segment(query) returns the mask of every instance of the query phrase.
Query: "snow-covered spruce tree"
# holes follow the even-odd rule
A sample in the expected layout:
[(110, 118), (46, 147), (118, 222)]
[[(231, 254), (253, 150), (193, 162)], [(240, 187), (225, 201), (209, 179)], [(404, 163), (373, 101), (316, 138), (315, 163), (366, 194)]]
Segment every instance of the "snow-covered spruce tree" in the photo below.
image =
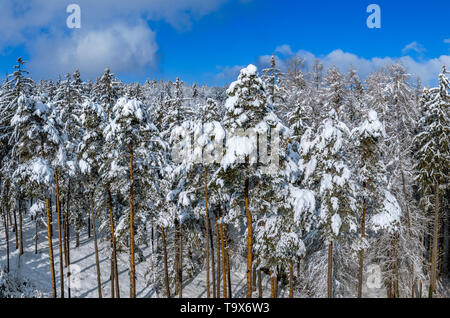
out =
[(108, 117), (111, 118), (114, 105), (121, 95), (121, 89), (120, 84), (113, 73), (111, 73), (110, 69), (106, 68), (104, 73), (102, 77), (95, 82), (92, 93), (93, 101), (100, 103), (102, 107), (105, 111)]
[(135, 272), (135, 226), (137, 229), (138, 237), (144, 235), (140, 240), (145, 239), (145, 227), (147, 207), (149, 203), (147, 199), (147, 192), (157, 191), (154, 187), (155, 170), (161, 168), (160, 148), (164, 145), (160, 139), (157, 128), (150, 121), (141, 102), (120, 97), (113, 109), (114, 118), (107, 126), (104, 133), (107, 143), (105, 149), (107, 156), (106, 162), (109, 166), (108, 177), (116, 180), (116, 187), (123, 197), (128, 197), (129, 206), (120, 220), (116, 232), (120, 233), (124, 229), (129, 228), (130, 266), (130, 291), (132, 299), (136, 297)]
[[(364, 261), (364, 252), (370, 247), (369, 242), (376, 243), (376, 235), (382, 229), (391, 229), (399, 226), (400, 222), (400, 215), (394, 212), (400, 211), (395, 199), (389, 192), (387, 188), (387, 182), (386, 169), (383, 160), (383, 153), (382, 142), (385, 137), (384, 125), (379, 121), (377, 113), (373, 110), (369, 110), (364, 120), (359, 127), (356, 127), (352, 132), (358, 152), (356, 171), (359, 190), (360, 210), (359, 216), (360, 230), (360, 240), (356, 240), (352, 247), (359, 255), (359, 264), (357, 294), (358, 298), (362, 297), (362, 288)], [(372, 236), (367, 239), (366, 234), (366, 223), (370, 224), (369, 232)], [(390, 210), (391, 205), (385, 205), (386, 202), (392, 203), (396, 209)], [(377, 245), (373, 248), (377, 249)]]
[[(447, 189), (449, 180), (448, 175), (450, 163), (450, 147), (449, 138), (450, 134), (449, 119), (450, 93), (449, 95), (450, 82), (446, 76), (446, 68), (443, 66), (443, 70), (439, 77), (439, 87), (428, 90), (424, 90), (423, 105), (424, 113), (421, 122), (421, 132), (414, 138), (418, 146), (418, 150), (416, 155), (418, 159), (417, 168), (418, 173), (416, 179), (419, 184), (419, 190), (422, 197), (421, 202), (425, 212), (431, 212), (434, 208), (433, 227), (433, 235), (431, 271), (429, 290), (429, 297), (433, 297), (433, 293), (436, 293), (437, 279), (438, 242), (439, 238), (439, 220), (441, 211), (440, 206), (440, 194)], [(434, 203), (430, 198), (431, 194), (435, 196)]]
[[(12, 150), (13, 157), (17, 159), (19, 163), (14, 173), (13, 178), (21, 188), (27, 189), (27, 192), (36, 197), (45, 197), (47, 213), (47, 222), (53, 297), (56, 297), (55, 275), (50, 225), (50, 198), (53, 192), (53, 188), (55, 179), (54, 167), (60, 164), (60, 161), (64, 159), (64, 151), (61, 138), (55, 122), (52, 118), (52, 110), (49, 106), (36, 101), (21, 95), (18, 100), (18, 107), (15, 114), (11, 120), (11, 124), (14, 128), (10, 141), (14, 146)], [(61, 281), (64, 274), (65, 273), (61, 272)]]
[(316, 137), (311, 140), (312, 134), (307, 132), (302, 139), (300, 147), (300, 153), (304, 157), (300, 162), (300, 166), (304, 171), (303, 184), (317, 191), (317, 196), (320, 203), (318, 223), (322, 239), (328, 246), (328, 297), (332, 299), (334, 282), (333, 263), (334, 251), (335, 245), (346, 238), (350, 233), (355, 232), (357, 227), (355, 215), (356, 211), (355, 192), (355, 187), (351, 171), (347, 164), (346, 146), (350, 132), (345, 124), (338, 120), (336, 111), (332, 109), (319, 128)]
[(18, 58), (17, 63), (14, 67), (15, 71), (11, 74), (7, 75), (3, 84), (0, 97), (0, 141), (3, 146), (2, 152), (5, 154), (9, 153), (11, 146), (9, 143), (9, 139), (12, 132), (12, 127), (10, 122), (18, 107), (18, 102), (19, 98), (22, 94), (27, 97), (31, 96), (33, 89), (35, 85), (33, 80), (26, 76), (30, 73), (24, 69), (24, 64), (26, 63), (22, 58)]
[(324, 100), (326, 101), (324, 107), (321, 114), (326, 116), (328, 112), (332, 109), (334, 109), (339, 118), (343, 118), (347, 111), (344, 107), (345, 106), (346, 94), (344, 78), (339, 71), (336, 66), (331, 66), (328, 70), (326, 75), (324, 79), (326, 86), (322, 92)]
[(343, 107), (345, 110), (344, 117), (344, 121), (350, 129), (354, 128), (359, 119), (362, 118), (363, 114), (367, 111), (366, 106), (366, 97), (363, 85), (359, 76), (357, 72), (354, 68), (351, 68), (344, 79), (347, 91), (347, 94), (345, 94), (345, 99)]
[(284, 102), (284, 95), (283, 88), (278, 85), (283, 76), (284, 76), (280, 69), (276, 65), (276, 60), (274, 55), (272, 55), (270, 63), (270, 67), (266, 68), (261, 71), (262, 75), (261, 77), (265, 84), (266, 88), (266, 93), (268, 102), (272, 105), (273, 109), (278, 109), (278, 106)]

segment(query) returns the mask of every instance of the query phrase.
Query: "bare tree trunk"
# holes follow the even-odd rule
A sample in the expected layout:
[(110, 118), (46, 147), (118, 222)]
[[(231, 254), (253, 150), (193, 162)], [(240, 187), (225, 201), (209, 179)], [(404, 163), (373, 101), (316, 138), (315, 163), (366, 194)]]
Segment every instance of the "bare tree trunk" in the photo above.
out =
[(247, 245), (248, 243), (247, 265), (247, 298), (252, 298), (251, 278), (252, 270), (252, 251), (253, 245), (252, 232), (252, 217), (251, 213), (249, 209), (249, 181), (248, 177), (245, 181), (245, 210), (246, 208), (248, 227), (247, 226), (248, 236), (248, 240)]
[(36, 216), (35, 223), (35, 237), (34, 235), (35, 246), (34, 253), (37, 254), (38, 246), (38, 221)]
[(88, 233), (88, 238), (91, 238), (91, 224), (90, 217), (88, 217), (88, 221), (87, 219), (88, 223), (87, 227)]
[(212, 230), (212, 226), (209, 226), (209, 232), (211, 251), (211, 267), (212, 273), (211, 273), (213, 288), (213, 298), (217, 298), (216, 282), (215, 267), (215, 263), (214, 238)]
[(16, 208), (16, 206), (13, 211), (14, 221), (14, 225), (13, 230), (15, 234), (15, 243), (16, 241), (15, 249), (17, 250), (19, 247), (18, 229), (17, 223)]
[(271, 296), (272, 298), (276, 298), (275, 286), (274, 273), (272, 269), (271, 269), (269, 273), (270, 275), (271, 291)]
[(168, 271), (167, 251), (167, 249), (165, 233), (164, 227), (161, 226), (161, 230), (163, 253), (164, 269), (165, 279), (165, 283), (167, 299), (171, 297), (170, 292), (169, 280)]
[(18, 203), (19, 219), (19, 255), (23, 255), (24, 252), (23, 247), (23, 226), (22, 207), (22, 201), (20, 198)]
[(93, 195), (93, 191), (90, 192), (90, 196), (91, 214), (93, 231), (94, 241), (94, 245), (96, 261), (97, 278), (98, 288), (98, 298), (102, 298), (101, 278), (100, 265), (98, 251), (97, 239), (96, 234), (95, 216), (94, 207)]
[(67, 252), (67, 214), (64, 209), (66, 203), (63, 199), (62, 206), (62, 217), (63, 223), (62, 221), (63, 235), (63, 244), (64, 262), (64, 266), (66, 269), (68, 265)]
[(393, 283), (394, 293), (394, 298), (398, 298), (400, 297), (399, 280), (399, 275), (398, 256), (398, 234), (394, 234), (394, 240), (393, 244), (394, 250), (394, 271), (395, 279)]
[(439, 218), (439, 185), (436, 181), (435, 188), (435, 210), (434, 219), (433, 240), (432, 255), (431, 276), (431, 280), (430, 287), (429, 296), (431, 299), (436, 291), (436, 276), (438, 252)]
[(332, 240), (329, 244), (328, 253), (328, 298), (333, 298), (333, 244)]
[(217, 278), (216, 287), (217, 292), (216, 297), (219, 298), (220, 298), (221, 283), (220, 275), (221, 277), (221, 245), (220, 234), (219, 225), (217, 221), (218, 220), (217, 213), (216, 216), (216, 223), (215, 221), (216, 228), (216, 232), (217, 252)]
[(5, 210), (4, 216), (3, 214), (4, 225), (5, 235), (6, 245), (7, 263), (7, 271), (9, 274), (10, 268), (10, 258), (9, 253), (10, 255), (9, 248), (9, 239), (8, 218), (8, 214)]
[[(113, 258), (114, 258), (113, 254), (113, 250), (111, 253), (110, 264), (110, 273), (111, 291), (111, 298), (115, 298), (115, 274), (114, 263)], [(112, 249), (112, 242), (111, 244), (111, 251)]]
[[(357, 298), (361, 298), (362, 296), (362, 285), (363, 277), (364, 257), (364, 250), (360, 250), (359, 261), (358, 282), (357, 294)], [(362, 205), (363, 211), (361, 223), (361, 239), (364, 240), (365, 238), (365, 232), (366, 212), (366, 201), (364, 197), (363, 200)], [(364, 193), (366, 189), (366, 185), (364, 182), (363, 184), (363, 191)]]
[(293, 298), (293, 262), (291, 259), (289, 262), (289, 298)]
[(182, 283), (183, 281), (182, 273), (183, 275), (183, 242), (182, 229), (182, 225), (180, 221), (179, 226), (179, 257), (178, 270), (179, 274), (178, 276), (179, 278), (178, 283), (179, 287), (178, 288), (179, 294), (179, 298), (181, 298), (183, 297), (182, 293), (183, 287)]
[(116, 293), (115, 291), (116, 298), (120, 298), (120, 294), (119, 281), (118, 275), (117, 254), (116, 245), (115, 232), (114, 219), (113, 214), (113, 210), (112, 197), (110, 188), (110, 184), (108, 183), (107, 189), (108, 193), (108, 202), (109, 206), (110, 224), (111, 233), (112, 251), (113, 272), (113, 276), (114, 274)]
[(61, 219), (60, 203), (59, 192), (59, 187), (58, 170), (56, 167), (55, 172), (56, 196), (56, 207), (57, 213), (58, 235), (58, 242), (59, 252), (60, 274), (60, 280), (61, 298), (64, 298), (64, 271), (63, 266), (64, 268), (63, 259), (62, 234)]
[(207, 298), (211, 298), (210, 291), (210, 270), (209, 251), (210, 253), (209, 246), (209, 241), (210, 223), (208, 209), (208, 199), (207, 178), (207, 169), (205, 165), (204, 170), (204, 187), (205, 203), (205, 207), (206, 229), (206, 284)]
[[(226, 256), (225, 251), (224, 232), (224, 226), (222, 222), (220, 225), (220, 233), (221, 239), (220, 237), (221, 243), (222, 260), (222, 264), (223, 292), (223, 298), (227, 298), (227, 276), (226, 278), (227, 273)], [(219, 214), (221, 218), (222, 216), (222, 211), (219, 203)]]
[(50, 224), (51, 224), (50, 215), (50, 199), (46, 198), (47, 218), (48, 238), (49, 248), (50, 266), (51, 274), (52, 292), (53, 298), (57, 298), (56, 291), (55, 275), (54, 262), (53, 253), (52, 240)]
[(68, 192), (66, 206), (66, 228), (65, 233), (66, 239), (66, 243), (67, 255), (66, 253), (67, 261), (67, 268), (68, 294), (68, 298), (71, 298), (71, 290), (70, 281), (71, 277), (70, 250), (70, 182), (69, 180)]
[(129, 209), (130, 215), (129, 213), (130, 221), (129, 219), (130, 227), (130, 294), (130, 298), (136, 298), (135, 272), (135, 261), (134, 238), (134, 220), (133, 197), (133, 145), (130, 141), (129, 148), (130, 155), (129, 178), (130, 183), (129, 204)]
[(231, 277), (230, 261), (229, 252), (228, 238), (227, 231), (227, 227), (225, 223), (224, 228), (224, 238), (226, 262), (227, 274), (227, 278), (228, 294), (228, 298), (232, 298), (232, 294)]

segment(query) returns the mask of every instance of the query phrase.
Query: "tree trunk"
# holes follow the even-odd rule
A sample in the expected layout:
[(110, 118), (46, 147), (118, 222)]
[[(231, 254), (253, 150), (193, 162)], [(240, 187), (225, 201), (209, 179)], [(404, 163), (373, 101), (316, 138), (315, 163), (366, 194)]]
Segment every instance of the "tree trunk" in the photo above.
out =
[(56, 196), (56, 207), (57, 213), (58, 235), (58, 242), (59, 252), (60, 274), (60, 280), (61, 298), (64, 298), (64, 272), (63, 255), (62, 236), (61, 217), (60, 204), (59, 191), (59, 187), (58, 170), (56, 167), (55, 172)]
[(166, 292), (167, 298), (170, 298), (170, 291), (169, 280), (168, 269), (167, 250), (166, 240), (164, 227), (161, 226), (161, 231), (163, 252), (164, 270), (165, 278), (165, 282)]
[(293, 262), (291, 259), (289, 262), (289, 298), (293, 298)]
[(207, 298), (211, 298), (210, 291), (210, 269), (209, 252), (210, 254), (209, 245), (209, 241), (210, 223), (208, 209), (208, 199), (207, 178), (207, 169), (208, 168), (204, 167), (204, 187), (205, 203), (205, 207), (206, 229), (206, 284)]
[[(427, 214), (425, 210), (422, 222), (421, 242), (421, 244), (424, 248), (425, 250), (425, 235), (426, 217)], [(419, 298), (422, 298), (423, 294), (423, 283), (422, 278), (419, 282)], [(423, 267), (426, 267), (426, 262), (425, 251), (424, 251), (421, 256), (422, 256), (422, 263)]]
[(14, 225), (13, 230), (15, 234), (15, 243), (16, 241), (15, 249), (17, 250), (19, 248), (19, 244), (18, 231), (16, 211), (16, 207), (15, 207), (13, 212), (14, 220)]
[(119, 281), (118, 275), (117, 254), (116, 246), (115, 231), (114, 223), (113, 210), (112, 197), (109, 182), (107, 187), (108, 195), (109, 210), (110, 222), (111, 235), (112, 249), (112, 255), (113, 269), (113, 273), (115, 281), (115, 287), (116, 291), (115, 294), (117, 298), (120, 298), (120, 294)]
[(435, 188), (435, 203), (434, 224), (433, 237), (432, 258), (431, 279), (429, 295), (431, 299), (436, 291), (436, 275), (438, 254), (439, 224), (439, 185), (436, 181)]
[(66, 203), (66, 202), (63, 201), (62, 204), (62, 212), (63, 226), (62, 224), (63, 230), (63, 242), (64, 252), (64, 267), (67, 268), (68, 266), (68, 257), (67, 252), (68, 254), (67, 247), (67, 214), (68, 213), (64, 212), (64, 207)]
[[(357, 298), (361, 298), (362, 296), (362, 285), (363, 277), (364, 257), (364, 250), (361, 250), (359, 254), (359, 264), (358, 279)], [(361, 239), (364, 240), (365, 238), (365, 232), (366, 212), (366, 201), (364, 197), (363, 199), (362, 206), (363, 210), (361, 224)], [(363, 193), (366, 189), (366, 186), (364, 182), (363, 187)]]
[(252, 288), (251, 284), (252, 270), (252, 249), (253, 245), (252, 234), (252, 217), (251, 213), (249, 209), (249, 179), (248, 177), (245, 181), (245, 207), (247, 215), (248, 229), (247, 227), (248, 235), (248, 240), (247, 245), (248, 243), (247, 265), (247, 298), (252, 298)]
[(50, 199), (46, 197), (47, 220), (48, 236), (49, 250), (50, 264), (51, 276), (52, 290), (52, 294), (53, 298), (57, 297), (56, 293), (55, 272), (54, 266), (53, 249), (52, 243), (51, 228), (50, 223), (51, 225), (50, 214)]
[(8, 223), (8, 214), (5, 210), (4, 216), (3, 214), (4, 224), (5, 235), (6, 245), (7, 263), (7, 271), (9, 274), (10, 269), (10, 265), (9, 248), (9, 242)]
[(263, 298), (262, 281), (262, 272), (260, 268), (259, 269), (260, 263), (260, 259), (258, 259), (257, 264), (258, 270), (257, 268), (258, 284), (258, 296), (259, 298)]
[(394, 293), (394, 298), (398, 298), (400, 297), (399, 280), (399, 274), (398, 255), (398, 234), (394, 234), (394, 240), (393, 244), (394, 250), (394, 271), (395, 279), (393, 283)]
[(23, 226), (22, 207), (22, 200), (19, 199), (18, 205), (19, 217), (19, 255), (23, 255), (24, 252), (23, 247)]
[(274, 273), (272, 269), (271, 269), (269, 273), (270, 275), (271, 291), (271, 296), (272, 298), (276, 298), (275, 286)]
[[(405, 207), (407, 219), (408, 232), (409, 238), (409, 247), (412, 251), (412, 240), (411, 223), (409, 206), (408, 202), (409, 202), (407, 197), (406, 184), (404, 173), (402, 166), (402, 162), (400, 157), (400, 165), (402, 181), (402, 190), (404, 198), (405, 203)], [(410, 267), (410, 280), (411, 294), (411, 298), (414, 298), (414, 284), (415, 286), (414, 269), (413, 264), (411, 264)]]
[[(443, 264), (443, 272), (447, 274), (448, 277), (449, 271), (449, 252), (450, 248), (449, 243), (449, 228), (450, 224), (449, 223), (449, 219), (450, 215), (449, 210), (450, 208), (449, 203), (447, 200), (447, 208), (445, 209), (444, 222), (444, 240), (443, 244), (444, 252), (443, 257), (444, 261)], [(447, 199), (448, 201), (450, 197), (450, 196), (448, 192), (447, 193)]]
[(225, 248), (226, 258), (227, 278), (228, 294), (228, 298), (232, 298), (232, 294), (231, 277), (231, 271), (230, 264), (229, 249), (228, 240), (227, 227), (225, 223), (224, 228), (224, 238)]
[(111, 250), (110, 267), (110, 273), (111, 291), (111, 298), (115, 298), (115, 276), (114, 271), (115, 273), (114, 264), (113, 257), (114, 259), (112, 248), (112, 242), (111, 244)]
[(34, 253), (37, 254), (38, 246), (38, 220), (36, 216), (35, 223), (35, 238), (34, 236), (35, 246)]
[(136, 298), (135, 272), (135, 262), (134, 239), (134, 221), (133, 198), (133, 145), (130, 141), (129, 148), (130, 155), (129, 178), (130, 183), (129, 204), (130, 215), (129, 213), (130, 221), (129, 219), (130, 226), (130, 289), (131, 287), (130, 294), (130, 298)]
[(66, 243), (67, 255), (66, 253), (67, 261), (67, 277), (68, 285), (67, 283), (68, 289), (68, 298), (71, 298), (71, 288), (70, 281), (71, 277), (70, 250), (70, 180), (69, 182), (68, 193), (66, 205), (66, 220), (67, 218), (66, 225), (65, 235), (66, 237)]
[(328, 253), (328, 298), (333, 298), (333, 244), (332, 240), (329, 244)]
[(181, 298), (183, 297), (182, 292), (183, 288), (182, 284), (183, 280), (183, 275), (182, 277), (183, 271), (183, 242), (182, 229), (182, 225), (180, 221), (179, 226), (179, 242), (178, 240), (179, 248), (179, 256), (178, 271), (179, 275), (177, 276), (179, 277), (178, 284), (179, 298)]
[(90, 194), (90, 198), (92, 225), (94, 241), (94, 245), (96, 262), (97, 277), (98, 291), (98, 298), (102, 298), (101, 278), (100, 265), (99, 258), (97, 241), (96, 232), (95, 217), (94, 206), (93, 195), (93, 191), (91, 191)]
[[(223, 298), (227, 298), (227, 276), (226, 278), (227, 273), (226, 256), (225, 252), (224, 233), (224, 227), (222, 222), (221, 221), (220, 228), (220, 233), (221, 239), (220, 237), (221, 242), (222, 262), (222, 266), (223, 292)], [(219, 216), (222, 217), (222, 211), (219, 203)]]
[(216, 223), (215, 221), (216, 228), (216, 232), (217, 252), (217, 273), (216, 288), (217, 292), (216, 297), (220, 299), (221, 281), (220, 277), (221, 275), (221, 245), (220, 234), (219, 225), (217, 221), (218, 219), (217, 214), (216, 216)]
[(211, 251), (211, 268), (212, 272), (211, 273), (213, 288), (213, 298), (217, 298), (216, 282), (215, 267), (215, 263), (214, 238), (212, 230), (212, 226), (210, 224), (209, 228), (209, 232)]

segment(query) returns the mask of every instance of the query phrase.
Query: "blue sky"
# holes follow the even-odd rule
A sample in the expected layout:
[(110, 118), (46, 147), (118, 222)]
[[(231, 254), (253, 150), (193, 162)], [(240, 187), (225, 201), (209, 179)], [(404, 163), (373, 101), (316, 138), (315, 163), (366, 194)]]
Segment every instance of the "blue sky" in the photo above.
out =
[[(3, 0), (0, 15), (0, 72), (4, 74), (11, 70), (18, 56), (24, 56), (29, 62), (28, 67), (35, 79), (54, 77), (79, 68), (83, 78), (96, 78), (107, 65), (124, 81), (143, 81), (147, 78), (174, 79), (178, 76), (188, 83), (197, 82), (201, 84), (224, 85), (235, 79), (240, 68), (252, 63), (260, 67), (267, 65), (270, 55), (275, 53), (279, 64), (283, 69), (286, 59), (296, 53), (306, 60), (307, 65), (319, 57), (326, 66), (334, 64), (345, 72), (351, 64), (357, 68), (363, 77), (380, 66), (399, 61), (405, 65), (410, 73), (420, 76), (426, 84), (433, 82), (444, 63), (450, 68), (450, 0), (411, 1), (399, 0), (348, 0), (344, 1), (266, 0), (154, 0), (150, 1), (132, 0), (30, 0), (25, 3), (18, 0)], [(68, 29), (66, 8), (72, 2), (81, 6), (82, 29)], [(369, 29), (366, 24), (367, 16), (366, 8), (373, 2), (381, 7), (381, 29)]]

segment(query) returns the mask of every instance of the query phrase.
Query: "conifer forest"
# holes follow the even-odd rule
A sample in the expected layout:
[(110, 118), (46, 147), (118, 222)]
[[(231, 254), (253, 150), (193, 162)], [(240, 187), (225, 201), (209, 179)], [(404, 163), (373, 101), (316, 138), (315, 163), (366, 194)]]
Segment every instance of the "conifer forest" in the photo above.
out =
[[(149, 315), (161, 308), (165, 314), (200, 313), (214, 317), (221, 312), (277, 312), (292, 302), (299, 314), (302, 302), (331, 302), (362, 298), (394, 299), (450, 299), (450, 18), (450, 1), (376, 0), (377, 4), (363, 1), (225, 0), (26, 0), (0, 0), (0, 298), (20, 299), (17, 308), (27, 308), (26, 302), (78, 302), (79, 297), (112, 302), (110, 309), (122, 302), (144, 303)], [(121, 306), (133, 315), (136, 308)]]
[(436, 87), (423, 88), (409, 82), (409, 75), (401, 65), (395, 64), (373, 73), (363, 82), (353, 69), (343, 75), (335, 66), (325, 70), (318, 62), (308, 72), (296, 67), (302, 61), (293, 60), (288, 72), (282, 74), (273, 58), (269, 68), (258, 70), (253, 64), (242, 69), (237, 79), (227, 87), (187, 86), (178, 77), (175, 82), (150, 80), (142, 84), (121, 82), (108, 68), (96, 81), (84, 81), (78, 71), (57, 80), (34, 81), (26, 69), (26, 62), (20, 58), (2, 85), (0, 97), (1, 176), (0, 180), (2, 239), (0, 294), (4, 297), (243, 297), (448, 297), (449, 251), (449, 121), (450, 83), (447, 70), (443, 68)]

